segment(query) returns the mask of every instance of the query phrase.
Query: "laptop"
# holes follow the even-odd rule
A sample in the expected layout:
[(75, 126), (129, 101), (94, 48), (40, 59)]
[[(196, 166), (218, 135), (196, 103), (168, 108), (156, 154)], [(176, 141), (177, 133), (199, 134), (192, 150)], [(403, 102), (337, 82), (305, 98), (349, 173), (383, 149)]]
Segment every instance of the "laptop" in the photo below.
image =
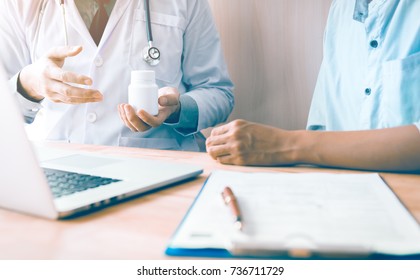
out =
[(203, 172), (202, 168), (198, 166), (187, 164), (148, 159), (99, 155), (95, 153), (82, 152), (78, 153), (64, 149), (47, 148), (43, 146), (37, 147), (30, 142), (26, 133), (22, 114), (8, 82), (4, 70), (0, 66), (0, 93), (2, 105), (0, 112), (0, 129), (2, 133), (0, 140), (0, 207), (16, 211), (52, 219), (68, 218), (88, 213), (128, 198), (155, 191), (195, 177)]

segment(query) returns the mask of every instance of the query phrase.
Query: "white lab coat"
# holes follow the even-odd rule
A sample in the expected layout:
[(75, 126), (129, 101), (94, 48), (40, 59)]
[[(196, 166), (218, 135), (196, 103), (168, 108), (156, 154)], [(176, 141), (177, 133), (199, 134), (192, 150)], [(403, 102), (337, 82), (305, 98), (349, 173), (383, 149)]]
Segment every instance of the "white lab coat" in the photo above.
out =
[[(200, 130), (217, 124), (226, 120), (232, 110), (234, 102), (231, 83), (223, 57), (218, 36), (207, 1), (203, 0), (163, 0), (151, 1), (151, 19), (155, 46), (161, 50), (161, 63), (153, 68), (142, 60), (142, 50), (147, 44), (143, 0), (118, 0), (111, 14), (99, 46), (95, 44), (75, 5), (74, 0), (67, 0), (65, 5), (66, 9), (69, 45), (82, 45), (85, 49), (76, 57), (67, 59), (63, 68), (94, 78), (93, 88), (99, 89), (104, 95), (103, 102), (78, 105), (57, 104), (46, 99), (41, 103), (45, 113), (45, 139), (79, 143), (128, 146), (164, 149), (199, 150), (194, 134)], [(17, 75), (23, 67), (37, 60), (52, 47), (64, 45), (64, 33), (61, 10), (56, 0), (41, 1), (9, 0), (0, 2), (0, 60), (4, 65), (12, 85), (16, 88)], [(196, 102), (198, 109), (198, 126), (193, 132), (183, 129), (186, 123), (191, 122), (189, 115), (190, 105), (182, 109), (179, 124), (166, 124), (143, 133), (132, 133), (120, 120), (117, 108), (119, 103), (128, 103), (127, 90), (130, 80), (131, 70), (154, 69), (159, 87), (169, 86), (178, 88), (182, 96), (187, 94)], [(41, 105), (28, 101), (16, 92), (26, 119), (30, 122)]]

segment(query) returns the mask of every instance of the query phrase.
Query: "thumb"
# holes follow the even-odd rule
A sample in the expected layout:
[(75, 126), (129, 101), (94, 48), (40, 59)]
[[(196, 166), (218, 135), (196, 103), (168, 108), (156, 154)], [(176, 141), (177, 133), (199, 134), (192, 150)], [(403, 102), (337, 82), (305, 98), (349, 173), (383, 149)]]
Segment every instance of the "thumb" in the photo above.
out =
[(56, 47), (47, 52), (46, 57), (53, 60), (63, 60), (68, 57), (71, 57), (75, 56), (81, 52), (83, 48), (81, 47), (83, 46), (59, 46), (61, 47)]
[(167, 95), (160, 96), (158, 100), (159, 105), (164, 106), (174, 106), (179, 104), (179, 95), (177, 94), (165, 94)]

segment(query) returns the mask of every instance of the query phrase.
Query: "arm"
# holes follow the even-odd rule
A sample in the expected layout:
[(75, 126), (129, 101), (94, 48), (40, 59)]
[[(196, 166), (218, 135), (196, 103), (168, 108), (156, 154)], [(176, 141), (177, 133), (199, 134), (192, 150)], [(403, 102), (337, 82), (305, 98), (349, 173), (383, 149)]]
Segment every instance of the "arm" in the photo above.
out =
[(313, 164), (323, 166), (372, 170), (391, 171), (420, 171), (420, 134), (415, 125), (375, 130), (338, 132), (296, 131), (289, 131), (239, 120), (214, 129), (211, 135), (207, 140), (207, 150), (212, 157), (225, 164), (251, 165), (272, 165)]
[[(16, 1), (0, 1), (0, 44), (1, 48), (0, 63), (4, 68), (9, 79), (9, 84), (16, 96), (22, 112), (25, 117), (25, 119), (29, 124), (33, 121), (40, 106), (40, 105), (25, 98), (18, 93), (18, 81), (19, 73), (23, 67), (31, 63), (30, 53), (26, 43), (25, 34), (23, 28), (23, 11), (27, 10)], [(31, 5), (35, 5), (34, 1)]]
[[(193, 133), (220, 123), (226, 121), (234, 106), (233, 85), (229, 77), (222, 50), (219, 35), (214, 22), (210, 8), (207, 1), (195, 0), (197, 1), (188, 1), (188, 15), (189, 21), (184, 34), (184, 46), (182, 63), (183, 81), (187, 89), (185, 96), (191, 97), (197, 105), (198, 109), (198, 113), (197, 128), (188, 132)], [(181, 108), (180, 119), (184, 119), (190, 115), (189, 111), (185, 108)], [(179, 126), (183, 127), (181, 121)]]

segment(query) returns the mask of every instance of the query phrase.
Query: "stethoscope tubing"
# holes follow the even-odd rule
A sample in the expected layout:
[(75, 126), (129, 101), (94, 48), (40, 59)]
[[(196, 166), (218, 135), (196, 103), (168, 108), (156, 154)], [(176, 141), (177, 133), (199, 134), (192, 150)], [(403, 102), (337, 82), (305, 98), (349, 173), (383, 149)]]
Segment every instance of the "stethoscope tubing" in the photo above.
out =
[(153, 42), (153, 37), (151, 24), (150, 9), (150, 1), (148, 0), (144, 0), (145, 11), (146, 21), (146, 31), (147, 39), (149, 43), (149, 44)]

